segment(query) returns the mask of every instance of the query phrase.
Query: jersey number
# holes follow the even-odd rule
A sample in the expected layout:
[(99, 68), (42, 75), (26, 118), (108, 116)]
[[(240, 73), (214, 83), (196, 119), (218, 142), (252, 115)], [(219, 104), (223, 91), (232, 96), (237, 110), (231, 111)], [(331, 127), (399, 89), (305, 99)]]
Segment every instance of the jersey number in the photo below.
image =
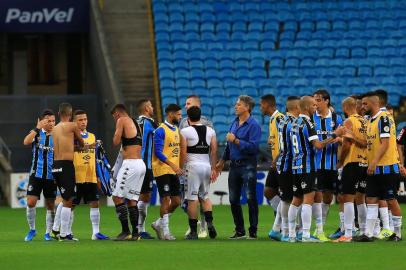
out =
[(298, 154), (299, 153), (299, 149), (298, 140), (296, 135), (292, 135), (292, 140), (293, 150), (294, 154)]

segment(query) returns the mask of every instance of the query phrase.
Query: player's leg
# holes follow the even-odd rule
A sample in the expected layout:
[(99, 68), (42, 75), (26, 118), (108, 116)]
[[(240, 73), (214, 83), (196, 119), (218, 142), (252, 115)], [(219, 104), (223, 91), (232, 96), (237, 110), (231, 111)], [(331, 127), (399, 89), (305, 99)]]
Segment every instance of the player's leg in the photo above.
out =
[(63, 207), (63, 203), (61, 200), (58, 205), (56, 209), (55, 214), (52, 230), (52, 237), (57, 240), (59, 239), (60, 233), (61, 216), (61, 212)]
[(169, 175), (169, 187), (170, 199), (166, 214), (162, 218), (161, 222), (163, 229), (163, 239), (166, 240), (176, 240), (176, 239), (171, 233), (169, 227), (169, 221), (170, 217), (179, 206), (181, 201), (180, 196), (180, 185), (179, 178), (175, 175)]
[(138, 225), (138, 229), (140, 234), (140, 238), (143, 239), (155, 239), (146, 231), (145, 226), (145, 221), (147, 216), (149, 203), (151, 199), (151, 195), (153, 183), (153, 179), (152, 170), (150, 169), (146, 169), (143, 185), (141, 189), (141, 194), (137, 205), (139, 213)]
[(399, 176), (398, 174), (390, 174), (386, 176), (387, 181), (386, 190), (386, 194), (385, 199), (387, 199), (388, 206), (392, 213), (393, 227), (394, 227), (393, 234), (389, 237), (388, 241), (401, 241), (402, 239), (401, 233), (402, 223), (402, 218), (401, 209), (397, 200), (396, 197), (397, 192), (399, 184), (397, 183), (400, 181)]
[(303, 201), (303, 193), (300, 187), (300, 180), (299, 175), (296, 174), (292, 175), (292, 194), (293, 196), (292, 201), (289, 207), (288, 213), (289, 233), (289, 242), (296, 242), (296, 222), (299, 208), (301, 205)]
[(38, 179), (33, 176), (30, 176), (28, 185), (27, 190), (27, 198), (26, 217), (29, 228), (29, 232), (27, 234), (25, 238), (25, 241), (32, 241), (33, 239), (36, 235), (36, 205), (42, 191), (44, 182), (45, 180)]
[(96, 183), (85, 183), (86, 188), (86, 191), (84, 195), (84, 199), (85, 203), (89, 205), (90, 209), (90, 211), (89, 215), (92, 226), (92, 235), (91, 239), (94, 240), (107, 240), (110, 238), (100, 233), (100, 218), (99, 199), (99, 195), (98, 188)]
[[(256, 192), (257, 177), (256, 166), (250, 165), (244, 166), (243, 178), (244, 184), (246, 187), (247, 196), (247, 200), (249, 216), (249, 221), (250, 225), (249, 230), (249, 239), (257, 239), (258, 217), (259, 213), (258, 208), (258, 202)], [(277, 179), (274, 180), (277, 182)]]
[(246, 239), (246, 234), (244, 224), (243, 214), (240, 199), (243, 182), (242, 175), (244, 171), (242, 167), (235, 167), (231, 166), (230, 168), (228, 180), (229, 195), (229, 199), (235, 227), (235, 234), (228, 239)]
[(281, 191), (281, 200), (280, 205), (281, 211), (281, 216), (282, 232), (281, 241), (289, 241), (289, 226), (288, 213), (290, 205), (292, 201), (293, 196), (292, 185), (292, 175), (289, 173), (281, 173), (283, 174), (278, 174), (278, 181)]
[(277, 178), (277, 173), (276, 169), (270, 169), (267, 176), (265, 184), (264, 193), (265, 198), (267, 199), (275, 214), (275, 217), (272, 229), (269, 231), (268, 236), (273, 239), (280, 239), (281, 216), (280, 209), (279, 205), (281, 200), (279, 194), (279, 184)]
[(44, 184), (43, 195), (44, 193), (46, 212), (46, 231), (44, 236), (44, 240), (48, 241), (52, 240), (51, 234), (55, 216), (55, 208), (56, 190), (57, 188), (55, 182), (51, 180), (47, 180)]
[(164, 175), (156, 177), (156, 182), (158, 187), (158, 191), (161, 199), (160, 212), (160, 216), (156, 221), (151, 224), (151, 226), (157, 234), (158, 239), (164, 240), (164, 229), (165, 223), (168, 224), (169, 220), (169, 207), (171, 202), (170, 193), (170, 176), (167, 174)]
[(314, 201), (316, 186), (316, 175), (313, 173), (301, 174), (301, 188), (303, 192), (303, 200), (301, 217), (303, 225), (303, 231), (302, 242), (315, 242), (322, 241), (318, 239), (310, 237), (310, 232), (312, 217), (312, 205)]
[(63, 200), (63, 206), (61, 212), (61, 224), (60, 241), (70, 241), (74, 240), (70, 236), (70, 224), (71, 220), (73, 200), (75, 183), (75, 173), (74, 169), (73, 162), (60, 161), (62, 167), (59, 184), (59, 187), (61, 191), (61, 195)]
[(200, 177), (201, 171), (199, 167), (192, 164), (187, 164), (185, 168), (186, 170), (186, 177), (184, 178), (185, 198), (188, 202), (188, 206), (187, 210), (188, 216), (188, 222), (190, 231), (185, 237), (186, 240), (197, 240), (198, 238), (197, 226), (198, 220), (199, 195), (200, 181)]

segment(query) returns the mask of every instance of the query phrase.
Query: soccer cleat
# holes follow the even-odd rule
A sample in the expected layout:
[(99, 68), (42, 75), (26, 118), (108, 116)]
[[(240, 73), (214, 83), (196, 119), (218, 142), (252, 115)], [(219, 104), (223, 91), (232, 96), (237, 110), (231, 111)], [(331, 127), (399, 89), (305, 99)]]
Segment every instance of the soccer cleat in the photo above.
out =
[(216, 229), (215, 228), (213, 224), (211, 223), (209, 223), (207, 227), (209, 236), (211, 239), (215, 239), (217, 235)]
[(35, 237), (37, 233), (36, 234), (36, 230), (30, 230), (27, 234), (24, 240), (27, 242), (32, 241), (34, 237)]
[(302, 241), (300, 242), (305, 243), (321, 243), (324, 242), (316, 238), (312, 237), (302, 237)]
[(199, 239), (203, 239), (207, 237), (208, 234), (206, 229), (201, 227), (199, 231), (198, 236)]
[(365, 235), (357, 236), (359, 237), (354, 237), (353, 240), (355, 242), (373, 242), (374, 240), (374, 238), (372, 237), (368, 237), (368, 236), (364, 234)]
[(52, 241), (52, 238), (49, 233), (46, 233), (44, 236), (44, 240), (47, 241)]
[(164, 240), (172, 241), (177, 239), (170, 233), (167, 233), (169, 234), (165, 234), (163, 237), (163, 241)]
[(249, 233), (249, 235), (247, 239), (250, 240), (255, 240), (259, 237), (257, 237), (257, 233), (255, 232), (251, 232), (253, 233)]
[(294, 243), (298, 242), (298, 241), (296, 237), (289, 237), (288, 242), (290, 243)]
[(289, 242), (289, 236), (287, 235), (282, 235), (281, 240), (281, 242)]
[(301, 232), (297, 232), (296, 235), (296, 241), (299, 242), (302, 240), (303, 233)]
[(55, 240), (59, 240), (60, 234), (60, 233), (61, 232), (52, 230), (51, 235), (51, 237), (55, 239)]
[(74, 237), (74, 235), (72, 234), (70, 234), (66, 236), (68, 238), (72, 240), (73, 241), (79, 241), (79, 239)]
[(185, 240), (198, 240), (198, 234), (195, 232), (190, 232), (185, 238)]
[(276, 241), (281, 241), (282, 235), (281, 233), (273, 230), (271, 230), (268, 234), (269, 238), (272, 239)]
[(402, 241), (402, 238), (399, 237), (395, 234), (397, 233), (394, 233), (386, 240), (392, 242), (397, 242)]
[(331, 242), (337, 243), (344, 242), (352, 242), (352, 237), (347, 237), (344, 235), (339, 238)]
[(329, 235), (329, 238), (332, 239), (337, 239), (341, 237), (343, 234), (344, 236), (344, 231), (343, 233), (339, 227), (333, 234)]
[(151, 225), (152, 229), (156, 232), (157, 236), (158, 239), (162, 240), (163, 238), (163, 234), (162, 229), (159, 223), (158, 225), (157, 222), (153, 222)]
[(393, 235), (393, 232), (387, 229), (382, 229), (378, 236), (377, 237), (377, 238), (382, 240), (383, 239), (388, 238)]
[(116, 241), (126, 241), (131, 240), (132, 236), (130, 232), (122, 232), (113, 240)]
[(60, 242), (64, 242), (73, 243), (78, 241), (79, 240), (75, 238), (71, 235), (68, 235), (64, 237), (60, 236), (58, 241)]
[(322, 233), (317, 233), (316, 235), (316, 232), (313, 236), (318, 239), (324, 242), (328, 242), (330, 240), (325, 236), (324, 232), (320, 232)]
[(140, 239), (145, 240), (149, 240), (156, 239), (147, 232), (141, 232), (140, 235)]
[(237, 240), (246, 239), (246, 237), (245, 233), (235, 232), (236, 233), (232, 236), (228, 238), (231, 240)]
[(92, 236), (92, 240), (110, 240), (110, 238), (109, 237), (104, 235), (99, 232), (100, 233), (93, 234)]
[(140, 237), (138, 233), (134, 234), (132, 234), (130, 239), (128, 240), (133, 241), (139, 241), (140, 239)]
[(189, 226), (186, 232), (185, 231), (185, 236), (189, 235), (191, 232), (191, 230)]

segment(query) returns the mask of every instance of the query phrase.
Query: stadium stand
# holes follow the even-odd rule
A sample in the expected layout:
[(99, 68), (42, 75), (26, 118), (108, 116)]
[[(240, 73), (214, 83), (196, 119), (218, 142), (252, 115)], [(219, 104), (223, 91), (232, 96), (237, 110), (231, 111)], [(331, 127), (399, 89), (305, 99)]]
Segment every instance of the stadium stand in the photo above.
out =
[[(282, 110), (284, 99), (289, 95), (301, 95), (312, 92), (319, 87), (327, 88), (332, 95), (332, 102), (336, 109), (340, 111), (340, 101), (346, 95), (364, 92), (373, 88), (384, 87), (389, 93), (389, 103), (397, 107), (404, 92), (406, 69), (406, 4), (402, 1), (276, 1), (226, 1), (228, 2), (200, 0), (191, 1), (153, 0), (154, 26), (162, 106), (172, 102), (183, 103), (186, 95), (194, 93), (204, 97), (204, 113), (213, 118), (214, 124), (221, 136), (228, 130), (223, 125), (233, 114), (232, 107), (238, 94), (248, 94), (258, 99), (265, 93), (272, 93), (278, 97), (278, 107)], [(266, 129), (267, 123), (257, 109), (254, 114)]]

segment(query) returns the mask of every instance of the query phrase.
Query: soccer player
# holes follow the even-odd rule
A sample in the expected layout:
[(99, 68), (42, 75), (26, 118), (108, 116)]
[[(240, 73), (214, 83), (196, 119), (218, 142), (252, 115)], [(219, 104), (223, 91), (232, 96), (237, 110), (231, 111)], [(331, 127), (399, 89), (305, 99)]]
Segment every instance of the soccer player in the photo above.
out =
[[(200, 212), (201, 220), (197, 222), (200, 227), (198, 234), (199, 238), (206, 238), (207, 236), (207, 225), (204, 216), (204, 211), (202, 206), (200, 206)], [(201, 101), (198, 95), (191, 95), (189, 96), (188, 96), (185, 102), (185, 108), (187, 111), (190, 107), (195, 106), (201, 108)], [(181, 185), (181, 193), (182, 207), (182, 209), (184, 204), (186, 206), (185, 210), (187, 210), (187, 200), (183, 197), (185, 197), (184, 190), (183, 186), (184, 178), (183, 176), (179, 177)], [(209, 118), (205, 117), (207, 116), (202, 115), (200, 121), (203, 125), (207, 126), (213, 129), (213, 125)], [(180, 121), (179, 128), (181, 131), (182, 129), (190, 126), (190, 122), (188, 118), (184, 118)], [(186, 232), (185, 236), (189, 234), (190, 232), (190, 227)], [(202, 203), (200, 199), (199, 197), (199, 202)]]
[(196, 106), (192, 106), (187, 111), (189, 126), (181, 130), (181, 164), (185, 166), (185, 194), (188, 201), (188, 207), (189, 225), (191, 230), (185, 239), (190, 240), (194, 240), (198, 239), (197, 228), (197, 210), (200, 199), (203, 210), (205, 219), (210, 238), (214, 239), (218, 235), (213, 224), (212, 205), (208, 195), (210, 182), (214, 182), (217, 178), (218, 174), (215, 169), (215, 165), (217, 161), (217, 143), (215, 131), (211, 128), (200, 123), (201, 112), (200, 108)]
[(36, 234), (35, 224), (36, 222), (36, 205), (42, 191), (45, 199), (46, 213), (46, 231), (44, 236), (44, 240), (49, 241), (52, 239), (50, 235), (52, 228), (54, 213), (54, 204), (56, 196), (56, 186), (52, 174), (53, 152), (53, 139), (51, 134), (52, 130), (55, 125), (55, 114), (49, 109), (43, 111), (39, 119), (36, 126), (24, 139), (23, 145), (31, 145), (33, 155), (27, 192), (27, 207), (26, 212), (27, 220), (30, 230), (26, 236), (24, 241), (32, 241)]
[(52, 134), (54, 145), (54, 159), (52, 173), (61, 194), (63, 205), (60, 213), (61, 217), (61, 220), (59, 241), (74, 241), (73, 237), (70, 233), (70, 228), (72, 201), (74, 195), (75, 183), (75, 170), (73, 162), (74, 156), (74, 140), (76, 140), (79, 147), (84, 148), (84, 141), (76, 124), (70, 121), (72, 116), (72, 106), (68, 103), (61, 103), (59, 106), (59, 112), (60, 122), (52, 129)]
[(140, 128), (141, 133), (142, 137), (142, 148), (141, 152), (142, 158), (146, 166), (146, 171), (143, 184), (141, 190), (141, 194), (137, 205), (139, 213), (138, 224), (138, 228), (141, 239), (154, 239), (145, 229), (145, 222), (147, 215), (147, 211), (151, 196), (153, 184), (152, 162), (153, 148), (153, 134), (157, 126), (153, 118), (154, 114), (154, 109), (150, 100), (145, 99), (138, 101), (137, 108), (139, 115), (137, 122)]
[(160, 216), (154, 223), (150, 224), (157, 234), (158, 238), (162, 240), (176, 240), (169, 230), (169, 217), (176, 209), (180, 203), (180, 184), (178, 176), (183, 175), (183, 171), (180, 167), (180, 137), (179, 130), (177, 127), (182, 116), (181, 108), (176, 104), (170, 104), (165, 108), (166, 120), (155, 130), (154, 137), (154, 153), (152, 167), (154, 176), (158, 187), (158, 191), (161, 199)]
[[(118, 104), (113, 107), (111, 113), (116, 123), (116, 128), (112, 143), (116, 146), (121, 144), (122, 148), (122, 155), (123, 161), (117, 175), (117, 181), (112, 195), (116, 210), (117, 215), (122, 227), (121, 233), (117, 236), (115, 240), (120, 241), (130, 240), (135, 241), (139, 240), (138, 228), (138, 213), (137, 202), (139, 199), (141, 188), (143, 183), (146, 170), (146, 166), (141, 158), (141, 149), (142, 141), (141, 134), (136, 126), (138, 124), (129, 117), (126, 107), (122, 104)], [(127, 220), (129, 219), (132, 227), (131, 234)]]
[[(313, 205), (313, 211), (316, 223), (316, 228), (314, 236), (324, 241), (328, 240), (324, 233), (323, 227), (326, 221), (330, 205), (333, 198), (333, 193), (337, 191), (338, 173), (336, 168), (338, 144), (336, 143), (326, 145), (326, 147), (316, 151), (317, 187), (318, 191), (316, 193), (315, 201)], [(329, 93), (325, 89), (321, 89), (316, 91), (313, 95), (317, 105), (317, 109), (312, 116), (312, 117), (318, 137), (320, 141), (330, 138), (334, 130), (342, 124), (342, 118), (337, 114), (331, 110), (330, 97)], [(343, 215), (340, 213), (340, 219), (343, 219)]]
[(276, 163), (277, 176), (281, 197), (280, 208), (282, 224), (282, 230), (281, 241), (289, 241), (289, 230), (288, 211), (293, 197), (292, 174), (291, 172), (292, 164), (291, 137), (290, 138), (291, 124), (299, 115), (300, 113), (299, 103), (301, 98), (295, 96), (291, 96), (287, 98), (286, 106), (287, 110), (286, 114), (277, 126), (277, 131), (279, 135), (279, 154)]
[(365, 191), (366, 185), (366, 172), (368, 164), (366, 154), (366, 128), (367, 124), (365, 118), (356, 113), (357, 100), (351, 97), (342, 100), (342, 109), (347, 118), (343, 124), (350, 136), (343, 138), (342, 146), (338, 160), (337, 168), (343, 168), (341, 180), (342, 184), (344, 219), (345, 234), (338, 238), (336, 242), (352, 242), (353, 224), (355, 216), (354, 207), (354, 199), (357, 205), (359, 226), (361, 235), (365, 233), (366, 219)]
[(271, 207), (273, 208), (276, 213), (275, 220), (272, 228), (267, 235), (272, 239), (280, 241), (281, 237), (280, 229), (281, 227), (280, 199), (279, 195), (279, 188), (277, 176), (276, 165), (276, 161), (279, 154), (279, 137), (277, 127), (282, 120), (284, 115), (277, 110), (275, 97), (271, 94), (268, 94), (261, 97), (260, 108), (263, 114), (270, 116), (269, 125), (269, 137), (268, 142), (271, 152), (272, 163), (267, 176), (264, 191), (264, 195), (270, 202)]
[[(99, 193), (97, 184), (96, 169), (96, 156), (95, 152), (96, 148), (96, 138), (94, 134), (87, 131), (88, 120), (86, 111), (81, 110), (76, 110), (74, 113), (74, 120), (81, 132), (81, 135), (85, 144), (85, 149), (75, 149), (74, 159), (76, 186), (76, 193), (72, 204), (75, 206), (79, 205), (83, 197), (83, 202), (90, 205), (90, 218), (92, 226), (92, 240), (106, 240), (110, 238), (100, 233), (100, 224)], [(72, 207), (72, 218), (74, 214)]]
[[(367, 131), (367, 156), (368, 160), (366, 197), (367, 207), (367, 219), (366, 234), (365, 234), (354, 240), (366, 242), (373, 241), (373, 232), (378, 215), (378, 199), (385, 200), (392, 211), (393, 217), (394, 233), (390, 235), (388, 240), (393, 241), (401, 241), (401, 225), (402, 223), (401, 210), (396, 199), (397, 183), (399, 175), (399, 162), (396, 147), (396, 132), (394, 124), (385, 111), (380, 110), (380, 105), (379, 98), (376, 92), (371, 92), (364, 95), (362, 102), (364, 108), (367, 114), (371, 116), (368, 122)], [(390, 233), (388, 211), (380, 211), (383, 227), (383, 231), (386, 235)]]
[(302, 205), (301, 217), (303, 225), (303, 231), (302, 242), (318, 242), (323, 241), (316, 238), (310, 238), (310, 232), (312, 213), (312, 205), (314, 201), (316, 186), (316, 153), (313, 147), (317, 149), (322, 149), (328, 144), (334, 142), (338, 131), (335, 131), (332, 136), (322, 141), (319, 141), (315, 127), (310, 117), (315, 111), (317, 106), (314, 98), (310, 96), (305, 96), (301, 98), (299, 105), (300, 107), (300, 116), (292, 122), (291, 132), (290, 132), (293, 157), (292, 169), (293, 173), (293, 199), (288, 211), (289, 229), (289, 242), (296, 242), (296, 218), (299, 206)]

